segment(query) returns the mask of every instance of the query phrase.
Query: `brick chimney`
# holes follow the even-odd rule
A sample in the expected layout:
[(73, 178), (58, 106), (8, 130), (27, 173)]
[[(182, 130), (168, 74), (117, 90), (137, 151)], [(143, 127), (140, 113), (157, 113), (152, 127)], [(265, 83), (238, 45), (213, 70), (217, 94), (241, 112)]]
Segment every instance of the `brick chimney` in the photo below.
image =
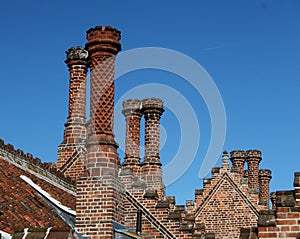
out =
[(133, 172), (136, 176), (140, 169), (140, 123), (142, 114), (141, 111), (141, 106), (142, 102), (137, 99), (130, 99), (123, 102), (123, 110), (122, 112), (125, 117), (126, 123), (126, 128), (125, 151), (125, 156), (124, 160), (123, 167), (132, 169)]
[(235, 151), (231, 151), (230, 155), (230, 159), (232, 163), (232, 167), (238, 168), (239, 169), (239, 173), (242, 177), (244, 175), (244, 171), (245, 157), (245, 152), (242, 150), (233, 150)]
[(88, 52), (80, 46), (71, 48), (66, 51), (67, 57), (65, 61), (69, 69), (70, 76), (69, 89), (69, 93), (68, 116), (67, 121), (65, 124), (64, 137), (63, 141), (58, 148), (58, 161), (57, 165), (58, 169), (64, 169), (63, 173), (73, 178), (79, 177), (83, 171), (83, 158), (79, 157), (76, 162), (70, 162), (70, 166), (66, 164), (76, 152), (78, 150), (78, 146), (83, 145), (86, 138), (86, 129), (85, 125), (86, 121), (86, 77), (88, 61)]
[(84, 176), (77, 180), (76, 213), (76, 229), (85, 236), (92, 238), (113, 238), (113, 221), (124, 223), (122, 218), (123, 212), (122, 200), (123, 189), (118, 177), (118, 171), (120, 167), (120, 162), (118, 154), (116, 150), (118, 146), (114, 140), (113, 127), (114, 99), (114, 68), (115, 56), (121, 48), (120, 42), (120, 31), (111, 27), (106, 27), (98, 26), (88, 30), (86, 48), (88, 50), (90, 58), (91, 76), (90, 115), (90, 120), (88, 128), (86, 148), (87, 146), (87, 153), (85, 165), (86, 169)]
[(259, 168), (259, 164), (262, 158), (261, 157), (261, 152), (258, 150), (247, 150), (245, 154), (247, 165), (248, 163), (248, 186), (252, 193), (258, 193), (258, 186)]
[(269, 188), (271, 177), (272, 179), (271, 172), (272, 171), (265, 169), (260, 169), (259, 172), (259, 204), (261, 205), (265, 205), (269, 210), (270, 202), (270, 192)]
[[(88, 30), (86, 48), (88, 51), (90, 56), (91, 78), (90, 111), (90, 120), (88, 128), (87, 143), (87, 164), (86, 166), (90, 174), (94, 176), (110, 175), (117, 176), (119, 167), (119, 158), (117, 155), (116, 150), (118, 146), (114, 140), (113, 125), (114, 103), (114, 71), (115, 55), (121, 50), (120, 39), (121, 35), (119, 30), (109, 27), (98, 26)], [(99, 152), (99, 148), (103, 152), (107, 152), (102, 155), (95, 155)], [(101, 167), (97, 166), (97, 163), (101, 163)]]
[(158, 190), (158, 194), (161, 195), (163, 192), (164, 188), (162, 180), (162, 172), (159, 152), (160, 148), (160, 118), (163, 112), (164, 112), (162, 100), (157, 98), (147, 98), (142, 101), (142, 112), (145, 118), (145, 143), (144, 160), (142, 164), (142, 175), (148, 187), (153, 188)]

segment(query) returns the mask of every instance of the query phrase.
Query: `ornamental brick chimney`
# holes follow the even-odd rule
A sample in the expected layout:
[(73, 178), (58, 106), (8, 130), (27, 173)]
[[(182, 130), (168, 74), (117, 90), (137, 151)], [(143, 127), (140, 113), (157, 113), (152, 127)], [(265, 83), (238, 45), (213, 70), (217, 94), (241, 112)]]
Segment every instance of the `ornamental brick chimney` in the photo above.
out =
[[(114, 102), (114, 71), (115, 55), (121, 50), (120, 39), (120, 31), (111, 27), (106, 27), (98, 26), (88, 30), (86, 48), (88, 51), (90, 56), (91, 78), (90, 111), (90, 120), (88, 128), (87, 143), (87, 169), (89, 169), (91, 175), (95, 176), (110, 175), (117, 176), (120, 162), (116, 150), (118, 146), (114, 139), (113, 126)], [(99, 151), (99, 145), (100, 147), (100, 151), (107, 152), (102, 155), (96, 155)], [(101, 167), (97, 166), (97, 163), (101, 163)]]
[(69, 91), (68, 118), (65, 124), (64, 139), (58, 148), (58, 161), (57, 166), (64, 174), (74, 178), (76, 178), (83, 174), (83, 160), (82, 155), (78, 158), (73, 157), (76, 162), (71, 162), (72, 158), (79, 150), (79, 146), (83, 146), (86, 138), (86, 129), (85, 125), (86, 121), (86, 77), (88, 61), (87, 62), (88, 52), (79, 46), (71, 48), (66, 51), (67, 57), (65, 61), (69, 69), (70, 76)]
[(147, 98), (142, 101), (142, 112), (145, 118), (145, 143), (144, 160), (142, 164), (142, 175), (148, 187), (154, 188), (158, 190), (159, 195), (161, 195), (160, 192), (163, 192), (164, 188), (162, 180), (162, 172), (159, 152), (160, 148), (160, 118), (163, 112), (164, 112), (162, 100), (157, 98)]
[(113, 127), (114, 99), (114, 69), (115, 55), (121, 50), (120, 39), (120, 31), (111, 27), (106, 27), (98, 26), (88, 30), (86, 48), (89, 51), (91, 72), (90, 120), (88, 128), (86, 148), (87, 146), (87, 153), (85, 165), (86, 169), (84, 176), (77, 180), (76, 213), (76, 228), (79, 232), (92, 239), (113, 238), (113, 221), (123, 224), (123, 201), (122, 197), (123, 193), (123, 188), (118, 177), (118, 173), (120, 166), (120, 162), (118, 154), (116, 150), (118, 146), (114, 140)]
[(270, 192), (269, 188), (271, 177), (272, 179), (271, 172), (272, 171), (265, 169), (260, 169), (259, 172), (259, 204), (261, 205), (265, 205), (269, 210), (270, 202)]
[(125, 117), (126, 123), (126, 128), (125, 151), (125, 156), (123, 164), (124, 168), (128, 168), (132, 169), (132, 170), (135, 175), (139, 172), (141, 164), (140, 163), (140, 123), (142, 114), (141, 109), (142, 102), (137, 99), (130, 99), (123, 102), (123, 110), (122, 112)]
[(258, 150), (247, 150), (245, 154), (246, 158), (246, 161), (248, 165), (248, 186), (251, 191), (257, 193), (258, 191), (258, 184), (259, 168), (259, 164), (262, 158), (261, 156), (261, 152)]
[(245, 152), (242, 150), (233, 150), (235, 151), (231, 151), (230, 155), (230, 159), (232, 163), (232, 167), (238, 168), (239, 169), (239, 173), (242, 177), (244, 175), (244, 171), (245, 157)]

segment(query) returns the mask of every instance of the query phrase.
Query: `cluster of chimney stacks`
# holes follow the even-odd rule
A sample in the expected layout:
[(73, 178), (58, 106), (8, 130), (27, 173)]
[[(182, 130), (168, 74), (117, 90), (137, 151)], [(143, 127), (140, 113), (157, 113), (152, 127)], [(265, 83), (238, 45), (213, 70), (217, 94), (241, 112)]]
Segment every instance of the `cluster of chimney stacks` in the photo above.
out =
[[(131, 169), (135, 176), (142, 177), (148, 185), (153, 184), (153, 185), (158, 183), (162, 185), (162, 175), (159, 151), (160, 143), (160, 119), (163, 112), (164, 112), (162, 99), (156, 98), (147, 98), (142, 100), (134, 99), (130, 99), (123, 102), (123, 110), (122, 112), (125, 117), (126, 123), (125, 157), (123, 165), (125, 169)], [(140, 124), (142, 115), (145, 120), (144, 159), (141, 163), (140, 154)]]
[[(88, 235), (112, 235), (112, 221), (121, 221), (122, 209), (122, 192), (117, 188), (122, 188), (118, 175), (121, 165), (117, 150), (118, 146), (114, 139), (113, 125), (114, 103), (114, 70), (115, 56), (121, 50), (120, 40), (121, 36), (119, 30), (109, 27), (98, 26), (87, 31), (87, 42), (85, 47), (73, 47), (68, 50), (66, 61), (70, 74), (68, 117), (64, 134), (64, 140), (58, 148), (58, 160), (57, 167), (68, 176), (77, 179), (76, 218), (76, 227), (79, 231)], [(142, 100), (130, 99), (123, 102), (123, 112), (126, 122), (126, 131), (125, 154), (123, 168), (131, 170), (135, 176), (144, 180), (149, 188), (164, 188), (162, 181), (162, 171), (159, 153), (160, 139), (160, 118), (164, 111), (162, 100), (157, 98), (147, 98)], [(259, 169), (259, 164), (261, 160), (261, 152), (257, 150), (251, 150), (245, 151), (237, 150), (231, 152), (230, 157), (233, 166), (241, 177), (248, 177), (249, 193), (259, 193), (259, 204), (269, 206), (269, 185), (272, 171)], [(90, 121), (86, 123), (86, 75), (89, 68), (91, 71)], [(144, 160), (141, 162), (140, 151), (140, 134), (141, 128), (140, 123), (143, 116), (145, 120), (145, 145)], [(91, 201), (94, 197), (99, 201), (93, 201), (94, 208), (90, 211)], [(246, 161), (249, 169), (244, 170)], [(77, 147), (82, 147), (85, 151), (80, 151)], [(114, 183), (108, 185), (109, 180)], [(103, 223), (98, 225), (94, 221)]]
[[(259, 169), (259, 164), (262, 159), (260, 150), (249, 150), (245, 151), (241, 150), (235, 150), (230, 153), (230, 158), (233, 167), (239, 169), (237, 170), (241, 177), (248, 177), (248, 185), (250, 193), (259, 193), (259, 204), (266, 205), (269, 209), (269, 204), (270, 196), (269, 187), (270, 181), (272, 177), (271, 175), (271, 171), (267, 169)], [(244, 171), (245, 163), (247, 163), (248, 169)]]

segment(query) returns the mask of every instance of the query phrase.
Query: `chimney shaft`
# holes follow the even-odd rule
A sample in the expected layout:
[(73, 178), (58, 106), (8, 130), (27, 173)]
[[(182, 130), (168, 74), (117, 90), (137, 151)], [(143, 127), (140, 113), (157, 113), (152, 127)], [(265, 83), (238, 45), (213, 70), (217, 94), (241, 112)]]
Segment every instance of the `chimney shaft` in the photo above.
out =
[(131, 168), (135, 175), (139, 171), (140, 167), (140, 123), (142, 114), (141, 111), (141, 101), (136, 99), (130, 99), (123, 102), (123, 110), (122, 112), (125, 117), (126, 123), (126, 128), (125, 151), (125, 156), (123, 164), (124, 168)]
[(259, 204), (264, 205), (269, 209), (270, 203), (270, 192), (269, 187), (271, 178), (272, 178), (270, 170), (262, 169), (260, 170), (259, 171)]
[(114, 140), (113, 127), (114, 101), (114, 70), (115, 56), (121, 48), (120, 41), (120, 32), (115, 28), (98, 26), (87, 31), (87, 39), (86, 48), (90, 54), (91, 76), (90, 116), (90, 120), (88, 128), (87, 147), (87, 158), (86, 167), (89, 171), (89, 174), (93, 176), (112, 175), (117, 176), (120, 162), (116, 150), (118, 146)]
[(145, 118), (145, 152), (143, 165), (151, 164), (161, 166), (160, 158), (159, 154), (160, 140), (160, 118), (163, 112), (164, 112), (162, 100), (157, 98), (147, 98), (142, 101), (142, 112)]
[(82, 174), (83, 166), (82, 158), (76, 162), (73, 163), (71, 167), (66, 167), (65, 163), (69, 160), (76, 151), (78, 146), (82, 144), (86, 137), (86, 128), (85, 124), (86, 120), (86, 77), (88, 61), (88, 52), (81, 47), (74, 47), (66, 50), (67, 57), (65, 61), (69, 69), (70, 76), (69, 91), (68, 117), (65, 126), (64, 135), (64, 139), (62, 143), (58, 148), (58, 163), (57, 165), (60, 170), (63, 166), (65, 170), (64, 174), (73, 178), (77, 178)]
[(230, 153), (230, 159), (232, 163), (232, 167), (238, 168), (239, 169), (239, 173), (242, 177), (244, 174), (244, 170), (245, 156), (245, 152), (242, 150), (235, 150)]
[[(120, 49), (120, 32), (115, 28), (98, 26), (87, 31), (87, 38), (86, 49), (88, 50), (90, 58), (91, 74), (90, 120), (88, 128), (86, 147), (87, 151), (85, 166), (86, 170), (84, 176), (77, 180), (76, 211), (76, 229), (85, 236), (91, 238), (114, 238), (113, 233), (113, 220), (119, 223), (123, 223), (123, 203), (122, 199), (123, 187), (118, 178), (118, 173), (120, 166), (119, 156), (116, 150), (118, 146), (114, 140), (113, 129), (114, 97), (114, 66), (115, 56)], [(95, 210), (86, 210), (91, 208), (91, 199), (96, 198), (98, 200), (93, 202)]]
[(261, 152), (258, 150), (250, 150), (246, 151), (246, 159), (248, 166), (248, 187), (254, 192), (258, 192), (258, 186), (259, 168), (259, 164), (262, 158), (261, 157)]
[(164, 112), (162, 100), (157, 98), (147, 98), (142, 101), (142, 112), (145, 118), (145, 145), (144, 160), (142, 164), (142, 176), (146, 183), (147, 187), (156, 190), (159, 198), (163, 197), (165, 193), (165, 188), (162, 181), (162, 172), (159, 152), (160, 148), (160, 118), (163, 112)]

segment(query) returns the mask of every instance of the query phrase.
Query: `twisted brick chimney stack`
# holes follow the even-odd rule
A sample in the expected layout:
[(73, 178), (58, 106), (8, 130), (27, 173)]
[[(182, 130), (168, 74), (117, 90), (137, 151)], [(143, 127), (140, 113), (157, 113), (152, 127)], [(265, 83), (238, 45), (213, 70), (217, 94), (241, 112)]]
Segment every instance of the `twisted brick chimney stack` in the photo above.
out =
[(247, 163), (248, 165), (248, 185), (249, 189), (256, 193), (258, 192), (258, 186), (259, 168), (259, 164), (262, 158), (261, 156), (261, 152), (258, 150), (247, 150), (245, 154)]
[(269, 188), (271, 177), (272, 179), (271, 172), (271, 171), (266, 169), (262, 169), (260, 170), (259, 171), (259, 204), (264, 205), (269, 209), (270, 203), (270, 192)]
[(162, 180), (162, 172), (159, 152), (160, 148), (160, 119), (163, 112), (164, 112), (162, 100), (157, 98), (147, 98), (142, 101), (142, 112), (145, 118), (145, 145), (144, 160), (142, 164), (142, 174), (147, 184), (147, 186), (158, 190), (159, 195), (162, 195), (159, 193), (163, 193), (164, 188)]
[(113, 238), (113, 221), (123, 223), (123, 201), (122, 197), (123, 193), (121, 184), (118, 177), (118, 171), (120, 167), (120, 163), (118, 154), (116, 150), (118, 146), (114, 140), (113, 127), (114, 99), (114, 71), (115, 55), (121, 50), (120, 39), (120, 31), (111, 27), (106, 27), (98, 26), (88, 30), (86, 48), (88, 50), (90, 58), (91, 76), (90, 119), (88, 129), (86, 146), (87, 152), (85, 165), (86, 169), (84, 176), (77, 180), (76, 211), (76, 228), (79, 232), (92, 239)]
[(88, 62), (88, 52), (79, 46), (71, 48), (66, 51), (67, 57), (65, 61), (69, 69), (70, 76), (69, 91), (68, 117), (65, 126), (64, 135), (64, 139), (58, 148), (58, 160), (57, 167), (62, 170), (67, 175), (73, 178), (79, 177), (83, 171), (83, 159), (81, 158), (75, 162), (70, 162), (71, 167), (67, 167), (67, 162), (78, 150), (78, 146), (83, 145), (84, 141), (86, 138), (86, 129), (85, 125), (86, 121), (86, 77)]
[(245, 155), (245, 152), (242, 150), (233, 150), (235, 151), (231, 151), (230, 155), (230, 159), (232, 163), (232, 166), (239, 169), (239, 173), (241, 177), (242, 175), (243, 177), (244, 173)]
[(141, 111), (141, 106), (142, 102), (137, 99), (130, 99), (123, 102), (123, 110), (122, 112), (125, 117), (126, 123), (126, 129), (125, 152), (125, 156), (123, 164), (124, 168), (128, 168), (132, 169), (132, 170), (135, 175), (139, 172), (140, 168), (140, 123), (142, 114)]

